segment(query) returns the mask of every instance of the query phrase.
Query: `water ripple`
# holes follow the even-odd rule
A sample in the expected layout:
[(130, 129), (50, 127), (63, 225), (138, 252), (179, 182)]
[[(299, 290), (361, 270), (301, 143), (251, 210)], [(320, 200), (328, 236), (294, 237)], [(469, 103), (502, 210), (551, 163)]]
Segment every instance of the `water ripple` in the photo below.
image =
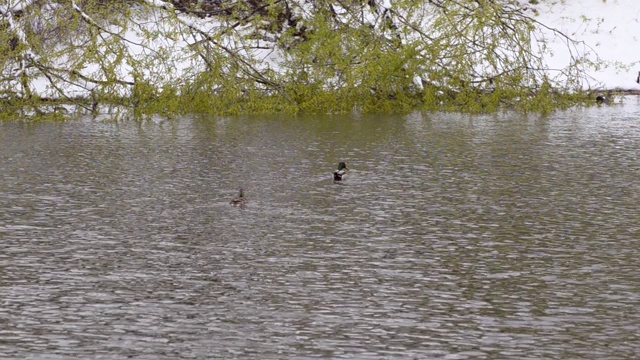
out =
[[(637, 358), (639, 338), (640, 266), (637, 240), (640, 227), (637, 150), (640, 139), (635, 117), (639, 104), (632, 101), (623, 107), (593, 108), (558, 114), (550, 118), (517, 115), (473, 116), (438, 114), (401, 116), (213, 119), (198, 118), (142, 123), (106, 123), (90, 120), (60, 124), (0, 124), (0, 241), (1, 357), (18, 359), (119, 358), (161, 359), (244, 358), (390, 358), (495, 359)], [(328, 175), (338, 160), (345, 160), (352, 169), (344, 185), (334, 185)], [(250, 205), (242, 210), (227, 204), (241, 186), (246, 190)]]

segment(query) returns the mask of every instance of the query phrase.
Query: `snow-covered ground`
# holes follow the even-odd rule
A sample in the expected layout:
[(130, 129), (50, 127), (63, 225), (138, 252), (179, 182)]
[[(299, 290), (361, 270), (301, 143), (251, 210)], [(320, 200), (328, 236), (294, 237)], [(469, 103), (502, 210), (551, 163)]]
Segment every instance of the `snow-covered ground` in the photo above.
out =
[[(587, 71), (595, 80), (593, 86), (597, 82), (601, 83), (605, 89), (640, 90), (640, 84), (636, 83), (640, 66), (640, 0), (540, 0), (538, 5), (534, 5), (539, 14), (536, 19), (547, 26), (555, 28), (577, 40), (583, 41), (585, 45), (593, 49), (601, 59), (613, 65), (603, 69)], [(560, 67), (567, 62), (567, 56), (564, 44), (558, 39), (554, 39), (550, 44), (555, 53), (554, 58), (547, 58), (547, 62), (552, 66), (556, 64)], [(629, 69), (618, 69), (615, 65), (623, 65)]]

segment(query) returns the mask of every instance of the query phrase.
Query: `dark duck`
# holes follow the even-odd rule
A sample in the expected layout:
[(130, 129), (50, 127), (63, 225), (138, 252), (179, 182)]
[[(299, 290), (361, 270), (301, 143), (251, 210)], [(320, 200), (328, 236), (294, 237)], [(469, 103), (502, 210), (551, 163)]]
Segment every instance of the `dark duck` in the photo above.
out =
[(333, 178), (334, 182), (339, 182), (343, 180), (346, 173), (349, 169), (347, 167), (345, 162), (340, 162), (336, 171), (333, 172)]
[(237, 206), (242, 207), (246, 206), (247, 202), (247, 200), (244, 196), (244, 193), (242, 187), (241, 189), (240, 187), (238, 196), (232, 199), (230, 202), (233, 206)]

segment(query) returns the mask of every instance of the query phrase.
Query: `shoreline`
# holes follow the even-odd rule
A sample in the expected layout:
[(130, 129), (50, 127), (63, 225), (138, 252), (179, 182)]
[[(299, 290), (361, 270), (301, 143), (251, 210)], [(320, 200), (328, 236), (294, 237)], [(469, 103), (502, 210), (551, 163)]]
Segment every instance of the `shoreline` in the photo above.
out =
[(609, 90), (604, 90), (605, 93), (609, 92), (615, 95), (640, 95), (640, 90), (636, 89), (613, 89)]

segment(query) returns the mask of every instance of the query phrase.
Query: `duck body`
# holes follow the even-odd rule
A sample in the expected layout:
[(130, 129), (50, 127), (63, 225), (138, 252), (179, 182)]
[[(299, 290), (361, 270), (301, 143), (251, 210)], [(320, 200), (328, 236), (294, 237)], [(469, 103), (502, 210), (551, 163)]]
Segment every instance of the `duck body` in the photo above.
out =
[(600, 105), (602, 104), (606, 104), (606, 105), (610, 104), (610, 98), (602, 95), (598, 95), (596, 98), (596, 103)]
[(347, 167), (345, 162), (341, 162), (338, 164), (338, 168), (337, 170), (333, 172), (333, 178), (334, 182), (338, 182), (342, 181), (346, 173), (349, 169)]
[(242, 187), (241, 189), (240, 187), (238, 196), (231, 200), (230, 203), (231, 204), (234, 206), (244, 207), (247, 203), (247, 199), (244, 197), (244, 193)]

